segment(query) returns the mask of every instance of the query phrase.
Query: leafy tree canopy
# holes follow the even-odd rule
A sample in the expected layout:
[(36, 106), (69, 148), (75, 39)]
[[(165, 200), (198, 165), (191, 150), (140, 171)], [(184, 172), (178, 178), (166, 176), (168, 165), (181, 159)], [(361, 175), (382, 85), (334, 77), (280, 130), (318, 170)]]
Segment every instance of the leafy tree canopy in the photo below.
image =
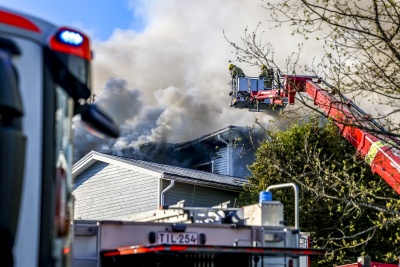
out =
[[(370, 255), (374, 261), (395, 262), (400, 254), (400, 225), (399, 218), (400, 200), (396, 192), (378, 176), (371, 173), (369, 166), (355, 155), (355, 149), (339, 134), (336, 126), (331, 121), (325, 122), (319, 117), (311, 117), (310, 121), (293, 123), (286, 131), (272, 130), (267, 131), (269, 138), (262, 143), (257, 150), (255, 163), (249, 167), (253, 174), (248, 180), (245, 190), (240, 199), (241, 204), (253, 203), (258, 200), (259, 192), (266, 189), (270, 185), (292, 182), (296, 183), (300, 189), (300, 231), (312, 233), (312, 246), (327, 249), (326, 256), (318, 263), (332, 265), (345, 264), (351, 262), (356, 262), (357, 257), (363, 255)], [(293, 191), (289, 189), (273, 190), (273, 198), (285, 204), (285, 218), (290, 225), (294, 225)]]

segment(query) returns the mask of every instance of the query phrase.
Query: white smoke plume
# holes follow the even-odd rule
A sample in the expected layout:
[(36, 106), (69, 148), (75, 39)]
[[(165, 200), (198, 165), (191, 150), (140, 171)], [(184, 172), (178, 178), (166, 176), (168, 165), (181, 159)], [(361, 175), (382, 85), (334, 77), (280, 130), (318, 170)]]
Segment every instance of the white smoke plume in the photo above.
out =
[[(135, 147), (145, 142), (185, 142), (230, 125), (241, 126), (252, 126), (256, 119), (262, 123), (267, 124), (271, 117), (263, 113), (253, 113), (246, 110), (239, 110), (229, 107), (230, 98), (228, 94), (230, 90), (228, 66), (229, 61), (235, 59), (230, 46), (223, 36), (223, 30), (230, 40), (240, 43), (246, 27), (250, 30), (255, 29), (258, 23), (262, 22), (261, 28), (266, 31), (265, 40), (275, 44), (280, 49), (275, 52), (275, 58), (284, 62), (288, 55), (296, 50), (299, 40), (291, 39), (290, 30), (274, 29), (265, 21), (269, 17), (260, 0), (208, 0), (196, 1), (174, 0), (131, 0), (133, 16), (143, 19), (145, 26), (141, 31), (116, 29), (112, 36), (106, 42), (94, 42), (93, 81), (93, 88), (96, 95), (96, 102), (100, 104), (108, 114), (118, 122), (121, 128), (121, 138), (103, 141), (91, 136), (76, 121), (75, 126), (76, 159), (93, 149), (99, 151), (105, 151), (117, 154), (123, 149)], [(247, 76), (257, 76), (259, 69), (233, 62), (242, 68)], [(316, 51), (315, 47), (310, 46), (305, 49)]]

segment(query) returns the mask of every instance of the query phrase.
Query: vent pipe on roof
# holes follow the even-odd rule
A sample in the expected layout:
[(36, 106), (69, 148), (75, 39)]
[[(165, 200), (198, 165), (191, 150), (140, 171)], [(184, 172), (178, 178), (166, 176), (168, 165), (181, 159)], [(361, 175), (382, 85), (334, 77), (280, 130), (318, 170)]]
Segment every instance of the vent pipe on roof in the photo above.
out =
[(231, 171), (232, 167), (231, 166), (231, 148), (230, 143), (229, 143), (223, 139), (221, 137), (219, 133), (217, 136), (218, 140), (219, 140), (224, 143), (227, 147), (227, 171), (226, 175), (232, 176)]
[(171, 182), (169, 186), (164, 189), (161, 193), (161, 203), (160, 205), (162, 209), (164, 206), (164, 194), (174, 186), (174, 179), (171, 179)]

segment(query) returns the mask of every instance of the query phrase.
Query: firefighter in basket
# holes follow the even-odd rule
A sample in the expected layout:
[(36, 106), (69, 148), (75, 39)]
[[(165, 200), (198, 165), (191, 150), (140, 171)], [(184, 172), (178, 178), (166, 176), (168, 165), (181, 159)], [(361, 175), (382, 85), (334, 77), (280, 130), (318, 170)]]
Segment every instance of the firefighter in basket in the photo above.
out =
[(244, 77), (245, 75), (242, 69), (233, 64), (229, 64), (228, 67), (228, 69), (230, 73), (232, 79), (231, 81), (232, 89), (229, 95), (232, 96), (234, 91), (236, 91), (236, 78), (239, 77)]
[(272, 88), (273, 84), (273, 80), (274, 72), (272, 68), (268, 69), (264, 64), (262, 65), (261, 66), (261, 72), (259, 76), (259, 78), (263, 78), (264, 80), (264, 89), (271, 88)]

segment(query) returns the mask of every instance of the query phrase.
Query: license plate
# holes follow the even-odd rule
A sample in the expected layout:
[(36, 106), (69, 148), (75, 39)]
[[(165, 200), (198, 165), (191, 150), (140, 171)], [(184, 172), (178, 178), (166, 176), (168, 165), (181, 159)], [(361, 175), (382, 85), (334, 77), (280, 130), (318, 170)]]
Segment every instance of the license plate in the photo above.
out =
[(165, 232), (158, 232), (157, 235), (157, 243), (160, 244), (197, 244), (197, 233), (185, 233)]

